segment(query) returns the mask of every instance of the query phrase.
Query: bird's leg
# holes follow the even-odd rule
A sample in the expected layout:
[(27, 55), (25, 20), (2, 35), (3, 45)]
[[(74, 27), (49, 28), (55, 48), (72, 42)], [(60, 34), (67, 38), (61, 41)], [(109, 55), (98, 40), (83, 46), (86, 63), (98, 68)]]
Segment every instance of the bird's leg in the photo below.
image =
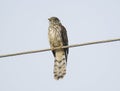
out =
[(51, 50), (54, 50), (53, 44), (51, 42), (50, 45)]
[(60, 44), (59, 48), (62, 49), (63, 45), (64, 44)]
[(63, 46), (62, 45), (58, 48), (62, 49)]
[(54, 50), (56, 48), (52, 47), (51, 46), (51, 50)]

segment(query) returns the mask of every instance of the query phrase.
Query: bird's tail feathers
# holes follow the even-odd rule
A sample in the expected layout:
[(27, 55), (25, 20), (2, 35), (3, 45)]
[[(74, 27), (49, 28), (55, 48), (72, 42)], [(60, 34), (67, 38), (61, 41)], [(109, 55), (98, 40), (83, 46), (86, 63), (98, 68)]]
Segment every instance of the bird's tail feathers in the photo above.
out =
[(60, 80), (58, 79), (63, 78), (66, 73), (66, 60), (64, 51), (59, 49), (60, 50), (56, 50), (56, 55), (55, 53), (56, 56), (54, 66), (54, 77), (56, 80)]

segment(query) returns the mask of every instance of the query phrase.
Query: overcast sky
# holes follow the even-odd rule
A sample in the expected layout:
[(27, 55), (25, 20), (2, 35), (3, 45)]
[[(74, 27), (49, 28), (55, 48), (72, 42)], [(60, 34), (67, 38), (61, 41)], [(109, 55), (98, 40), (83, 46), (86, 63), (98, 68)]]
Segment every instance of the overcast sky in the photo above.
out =
[[(0, 0), (0, 54), (13, 53), (40, 49), (49, 48), (48, 35), (48, 18), (52, 16), (58, 17), (66, 28), (68, 33), (69, 43), (70, 44), (84, 43), (87, 42), (107, 39), (120, 38), (120, 0), (58, 0), (60, 1), (54, 0)], [(54, 58), (51, 52), (45, 52), (27, 55), (23, 55), (19, 56), (4, 58), (0, 58), (0, 91), (120, 91), (120, 42), (113, 42), (111, 43), (101, 44), (79, 47), (75, 48), (71, 48), (68, 57), (67, 72), (66, 76), (62, 79), (58, 81), (54, 80), (53, 76), (53, 72)]]

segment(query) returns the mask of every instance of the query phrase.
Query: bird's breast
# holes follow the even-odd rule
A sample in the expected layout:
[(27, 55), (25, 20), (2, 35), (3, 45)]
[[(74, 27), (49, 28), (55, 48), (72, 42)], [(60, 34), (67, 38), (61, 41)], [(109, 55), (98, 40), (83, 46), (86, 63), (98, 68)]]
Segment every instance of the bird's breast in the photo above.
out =
[(61, 46), (62, 39), (61, 38), (61, 34), (59, 30), (50, 28), (49, 31), (49, 39), (53, 46), (56, 47)]

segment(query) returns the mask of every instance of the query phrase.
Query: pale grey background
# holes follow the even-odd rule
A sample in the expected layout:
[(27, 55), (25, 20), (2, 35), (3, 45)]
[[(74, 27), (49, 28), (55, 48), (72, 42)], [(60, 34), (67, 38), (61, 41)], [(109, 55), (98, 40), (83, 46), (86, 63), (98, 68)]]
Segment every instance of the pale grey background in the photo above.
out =
[[(54, 0), (0, 0), (0, 54), (12, 53), (24, 51), (34, 50), (46, 48), (49, 48), (48, 37), (48, 17), (55, 16), (59, 17), (62, 23), (66, 28), (68, 32), (69, 44), (84, 43), (84, 42), (116, 38), (120, 38), (120, 0), (58, 0), (60, 1)], [(53, 79), (53, 66), (54, 60), (53, 56), (51, 52), (46, 52), (34, 54), (13, 57), (3, 58), (0, 59), (0, 91), (120, 91), (120, 42), (113, 42), (113, 43), (85, 46), (84, 47), (72, 48), (70, 50), (68, 61), (67, 70), (67, 74), (63, 80), (57, 81)]]

